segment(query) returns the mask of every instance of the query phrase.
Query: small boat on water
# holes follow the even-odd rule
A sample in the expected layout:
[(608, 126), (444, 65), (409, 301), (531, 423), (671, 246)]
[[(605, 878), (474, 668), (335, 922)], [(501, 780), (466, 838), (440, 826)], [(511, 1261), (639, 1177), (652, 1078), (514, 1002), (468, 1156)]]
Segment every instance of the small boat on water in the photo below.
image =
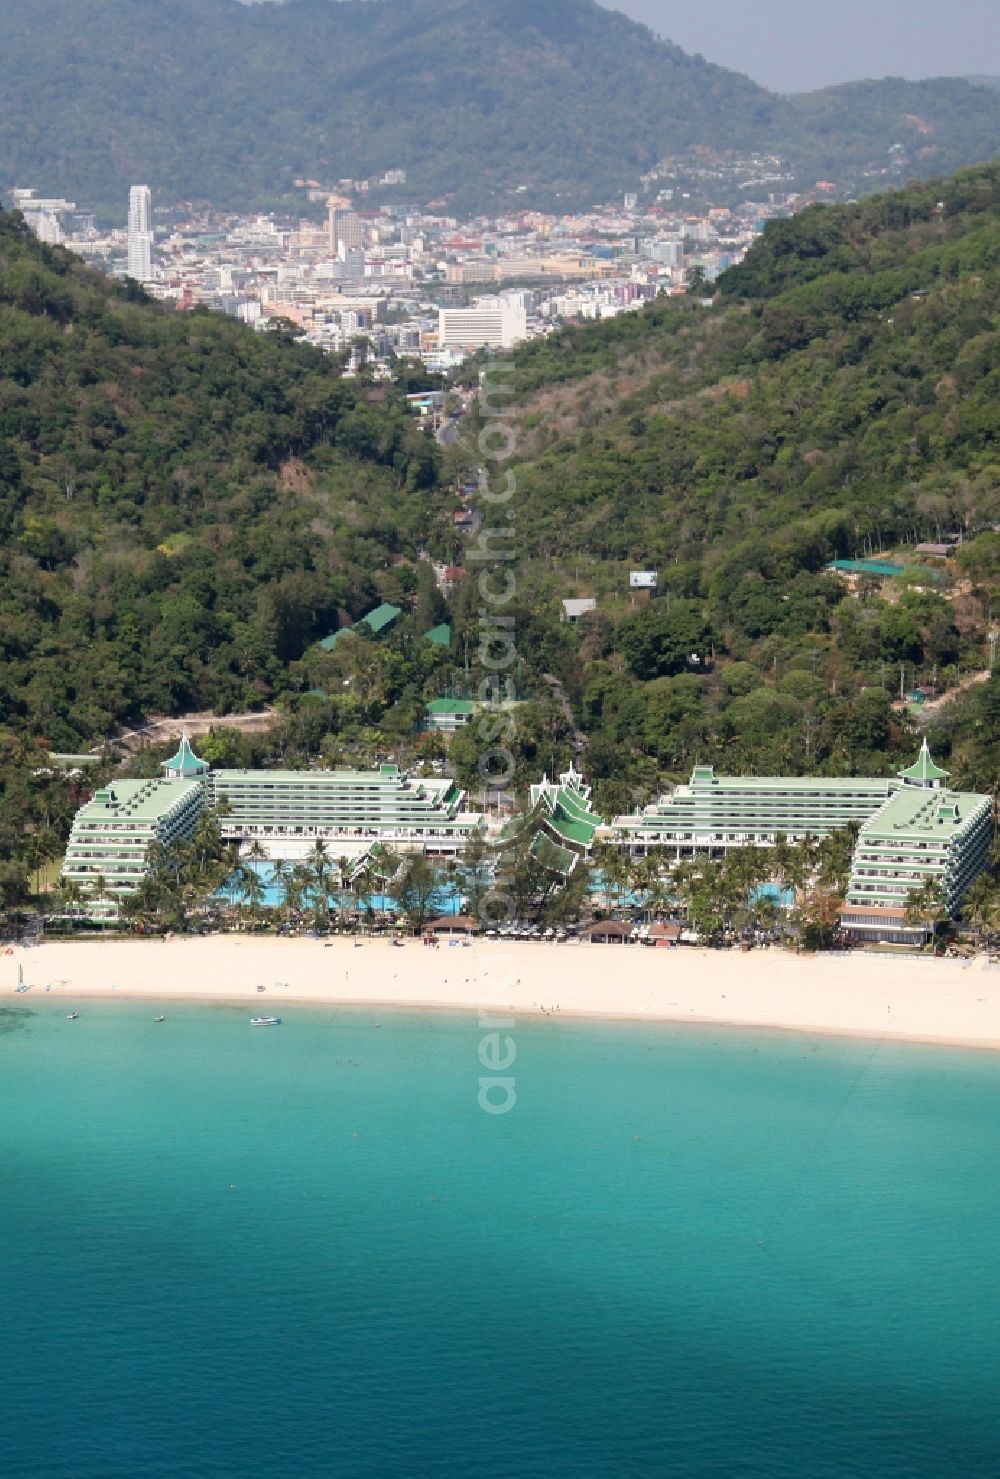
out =
[(280, 1016), (259, 1016), (250, 1018), (250, 1025), (253, 1027), (267, 1027), (281, 1025), (282, 1020)]
[(159, 1015), (154, 1018), (155, 1023), (161, 1023), (165, 1021), (165, 1015)]
[(78, 1013), (74, 1011), (67, 1015), (67, 1020), (72, 1021), (77, 1020), (79, 1015)]

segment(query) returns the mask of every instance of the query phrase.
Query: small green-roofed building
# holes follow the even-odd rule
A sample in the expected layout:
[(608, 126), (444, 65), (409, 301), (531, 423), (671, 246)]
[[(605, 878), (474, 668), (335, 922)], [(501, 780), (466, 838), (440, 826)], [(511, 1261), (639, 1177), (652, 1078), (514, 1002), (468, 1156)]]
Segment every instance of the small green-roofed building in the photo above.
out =
[(872, 559), (838, 559), (828, 563), (825, 569), (829, 572), (843, 576), (853, 585), (859, 578), (866, 575), (882, 579), (898, 579), (903, 578), (935, 584), (941, 583), (941, 572), (925, 566)]
[(390, 628), (402, 614), (402, 609), (385, 601), (360, 619), (357, 626), (366, 625), (377, 637)]
[(903, 575), (906, 567), (894, 562), (865, 559), (838, 559), (829, 563), (826, 569), (832, 572), (853, 576), (870, 575), (889, 578)]
[(476, 710), (475, 702), (466, 699), (439, 698), (429, 701), (425, 706), (424, 728), (429, 731), (449, 734), (454, 733), (470, 724)]
[(430, 641), (433, 645), (443, 648), (450, 648), (452, 641), (452, 629), (449, 623), (441, 623), (424, 634), (424, 639)]
[(362, 617), (352, 626), (344, 627), (322, 639), (318, 644), (321, 649), (328, 652), (333, 650), (346, 635), (356, 635), (360, 628), (365, 627), (373, 636), (379, 636), (389, 629), (402, 614), (402, 609), (389, 603), (384, 602)]

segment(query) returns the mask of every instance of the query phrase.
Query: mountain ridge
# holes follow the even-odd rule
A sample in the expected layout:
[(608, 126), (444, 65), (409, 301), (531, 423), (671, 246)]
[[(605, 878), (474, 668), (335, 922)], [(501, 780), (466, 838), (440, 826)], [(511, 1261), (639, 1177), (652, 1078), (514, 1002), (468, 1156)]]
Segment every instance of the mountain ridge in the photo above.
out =
[(231, 0), (41, 0), (0, 0), (0, 97), (0, 186), (28, 185), (65, 194), (120, 218), (128, 184), (141, 178), (163, 199), (200, 199), (230, 209), (292, 200), (294, 177), (365, 178), (398, 166), (409, 171), (408, 195), (423, 201), (448, 196), (457, 211), (531, 203), (548, 208), (592, 204), (632, 187), (667, 154), (703, 149), (720, 156), (780, 153), (796, 176), (812, 184), (823, 175), (860, 192), (880, 182), (878, 172), (941, 173), (1000, 151), (1000, 95), (957, 78), (915, 84), (893, 78), (785, 97), (656, 37), (651, 30), (590, 0), (380, 0), (268, 0), (248, 6)]

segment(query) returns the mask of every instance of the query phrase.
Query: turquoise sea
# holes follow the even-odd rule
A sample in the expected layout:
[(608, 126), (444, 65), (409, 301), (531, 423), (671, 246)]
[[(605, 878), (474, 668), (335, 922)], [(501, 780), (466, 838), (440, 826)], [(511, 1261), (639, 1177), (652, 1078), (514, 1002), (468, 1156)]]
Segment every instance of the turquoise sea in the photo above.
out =
[(500, 1116), (478, 1106), (481, 1031), (473, 1016), (286, 1010), (280, 1029), (250, 1030), (247, 1009), (167, 1006), (160, 1026), (147, 1003), (81, 1003), (74, 1023), (62, 1003), (33, 1000), (0, 1010), (0, 1455), (4, 1476), (471, 1476), (885, 1476), (996, 1475), (1000, 1469), (1000, 1057), (847, 1040), (542, 1020), (514, 1026), (516, 1106)]

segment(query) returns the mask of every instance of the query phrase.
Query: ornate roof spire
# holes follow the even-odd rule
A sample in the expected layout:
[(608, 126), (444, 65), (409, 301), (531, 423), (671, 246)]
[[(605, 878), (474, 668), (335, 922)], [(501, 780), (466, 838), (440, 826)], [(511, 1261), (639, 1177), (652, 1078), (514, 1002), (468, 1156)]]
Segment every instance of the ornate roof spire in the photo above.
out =
[(166, 778), (179, 779), (193, 779), (207, 774), (210, 768), (209, 764), (196, 756), (192, 749), (187, 731), (184, 730), (176, 753), (168, 760), (163, 763), (164, 774)]
[(937, 789), (949, 778), (949, 772), (936, 765), (931, 756), (927, 740), (925, 736), (916, 763), (898, 773), (899, 777), (905, 784)]

